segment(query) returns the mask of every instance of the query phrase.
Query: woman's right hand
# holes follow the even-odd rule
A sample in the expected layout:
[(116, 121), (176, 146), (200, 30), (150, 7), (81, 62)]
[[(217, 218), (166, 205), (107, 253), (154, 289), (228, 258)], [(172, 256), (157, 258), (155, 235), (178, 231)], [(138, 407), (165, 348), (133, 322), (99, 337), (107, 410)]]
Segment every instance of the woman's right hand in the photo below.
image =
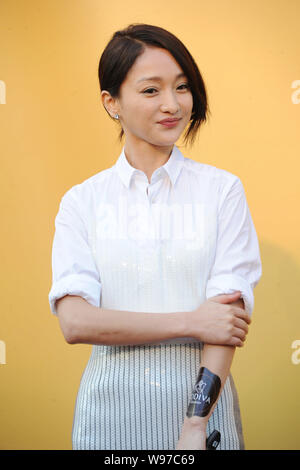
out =
[(190, 335), (205, 343), (227, 345), (241, 347), (243, 346), (248, 332), (248, 326), (251, 322), (251, 318), (243, 309), (229, 303), (237, 301), (240, 297), (240, 291), (233, 294), (224, 294), (212, 297), (207, 300), (203, 303), (195, 310), (188, 312), (187, 323), (188, 329), (192, 331)]

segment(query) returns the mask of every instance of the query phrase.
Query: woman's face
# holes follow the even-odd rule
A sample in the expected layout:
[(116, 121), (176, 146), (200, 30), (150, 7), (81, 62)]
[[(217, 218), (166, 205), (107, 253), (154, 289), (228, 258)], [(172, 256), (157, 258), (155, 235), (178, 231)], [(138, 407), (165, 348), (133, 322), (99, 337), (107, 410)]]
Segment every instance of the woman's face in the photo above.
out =
[[(157, 146), (166, 146), (173, 145), (178, 139), (191, 119), (193, 104), (192, 92), (188, 86), (188, 78), (184, 75), (182, 70), (169, 51), (161, 48), (151, 47), (146, 47), (145, 51), (138, 57), (128, 73), (120, 89), (120, 96), (115, 105), (127, 140), (136, 141), (142, 140)], [(169, 118), (180, 118), (174, 127), (168, 127), (158, 122)]]

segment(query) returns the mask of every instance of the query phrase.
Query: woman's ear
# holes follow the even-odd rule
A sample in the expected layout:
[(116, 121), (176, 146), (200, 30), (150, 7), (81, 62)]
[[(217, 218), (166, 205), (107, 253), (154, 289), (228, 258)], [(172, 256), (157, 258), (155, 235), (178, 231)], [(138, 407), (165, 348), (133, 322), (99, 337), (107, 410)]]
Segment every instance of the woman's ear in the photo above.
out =
[(116, 104), (116, 99), (113, 98), (107, 90), (103, 90), (101, 93), (101, 97), (103, 105), (106, 110), (110, 115), (113, 118), (115, 118), (115, 116), (118, 112)]

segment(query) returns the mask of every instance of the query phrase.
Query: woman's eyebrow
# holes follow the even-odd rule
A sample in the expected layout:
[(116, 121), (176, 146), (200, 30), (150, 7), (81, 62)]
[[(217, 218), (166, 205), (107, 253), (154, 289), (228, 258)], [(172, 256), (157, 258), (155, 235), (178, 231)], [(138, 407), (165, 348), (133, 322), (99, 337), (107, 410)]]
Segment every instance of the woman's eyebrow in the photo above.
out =
[[(141, 82), (142, 81), (153, 80), (151, 81), (155, 80), (158, 81), (162, 81), (162, 78), (158, 76), (153, 76), (151, 77), (144, 77), (138, 80), (137, 83)], [(174, 78), (176, 79), (186, 76), (185, 73), (180, 73)]]

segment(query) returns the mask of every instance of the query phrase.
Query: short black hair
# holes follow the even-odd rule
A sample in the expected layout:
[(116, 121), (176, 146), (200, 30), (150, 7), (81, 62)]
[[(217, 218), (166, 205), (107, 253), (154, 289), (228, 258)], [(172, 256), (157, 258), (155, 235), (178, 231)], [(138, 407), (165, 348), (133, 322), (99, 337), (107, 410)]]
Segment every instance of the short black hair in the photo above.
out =
[[(140, 23), (134, 23), (121, 30), (115, 32), (102, 53), (99, 63), (98, 74), (101, 91), (106, 90), (115, 98), (119, 98), (120, 88), (134, 62), (144, 51), (146, 46), (156, 47), (165, 49), (169, 51), (180, 66), (188, 79), (193, 98), (193, 107), (189, 126), (184, 137), (184, 141), (192, 144), (202, 123), (206, 121), (210, 113), (206, 88), (202, 77), (197, 65), (189, 51), (185, 46), (175, 35), (161, 27)], [(122, 128), (119, 137), (120, 142), (124, 132)]]

